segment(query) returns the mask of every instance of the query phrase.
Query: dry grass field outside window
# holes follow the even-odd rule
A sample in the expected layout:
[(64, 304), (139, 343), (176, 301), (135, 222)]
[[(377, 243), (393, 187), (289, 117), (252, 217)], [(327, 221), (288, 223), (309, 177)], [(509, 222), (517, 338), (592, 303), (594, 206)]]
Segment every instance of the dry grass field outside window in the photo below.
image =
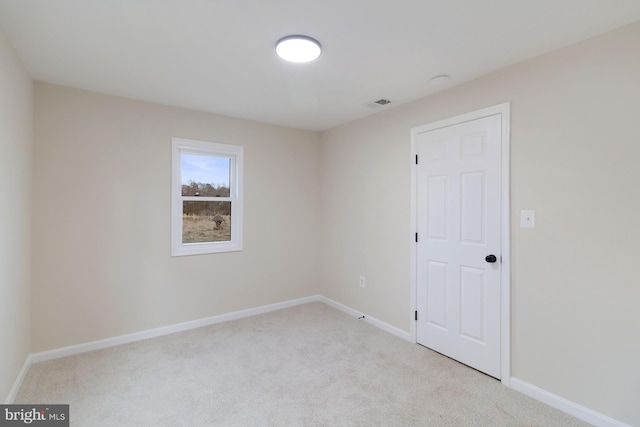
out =
[(220, 215), (223, 221), (218, 228), (213, 215), (185, 215), (183, 217), (183, 243), (223, 242), (231, 240), (231, 215)]

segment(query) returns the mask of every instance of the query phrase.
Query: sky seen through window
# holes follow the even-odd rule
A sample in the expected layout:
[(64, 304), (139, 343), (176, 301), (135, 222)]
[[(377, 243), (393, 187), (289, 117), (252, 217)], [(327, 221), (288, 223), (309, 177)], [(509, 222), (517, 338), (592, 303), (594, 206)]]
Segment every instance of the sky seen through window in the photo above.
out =
[(227, 157), (217, 157), (204, 155), (190, 154), (181, 154), (181, 181), (183, 185), (188, 185), (191, 181), (204, 184), (208, 183), (215, 187), (223, 186), (229, 188), (230, 182), (230, 167), (231, 159)]

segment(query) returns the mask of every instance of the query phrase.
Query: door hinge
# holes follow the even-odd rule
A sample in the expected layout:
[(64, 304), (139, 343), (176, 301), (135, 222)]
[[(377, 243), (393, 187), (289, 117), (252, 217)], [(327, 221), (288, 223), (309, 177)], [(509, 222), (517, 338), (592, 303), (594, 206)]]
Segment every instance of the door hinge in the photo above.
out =
[(417, 244), (418, 240), (418, 234), (416, 231), (415, 236), (415, 241)]
[(418, 312), (416, 309), (415, 314), (415, 321), (419, 320), (418, 319)]
[(417, 166), (418, 162), (418, 156), (416, 153), (415, 158), (415, 163)]

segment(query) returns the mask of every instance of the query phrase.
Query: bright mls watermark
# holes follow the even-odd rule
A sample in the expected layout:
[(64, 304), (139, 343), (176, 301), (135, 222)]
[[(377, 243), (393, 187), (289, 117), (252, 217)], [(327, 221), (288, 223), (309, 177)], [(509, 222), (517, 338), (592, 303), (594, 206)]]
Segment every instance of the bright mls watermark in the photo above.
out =
[(23, 405), (13, 404), (11, 405), (0, 405), (0, 427), (9, 427), (29, 425), (44, 427), (69, 427), (69, 405), (62, 404), (48, 405)]

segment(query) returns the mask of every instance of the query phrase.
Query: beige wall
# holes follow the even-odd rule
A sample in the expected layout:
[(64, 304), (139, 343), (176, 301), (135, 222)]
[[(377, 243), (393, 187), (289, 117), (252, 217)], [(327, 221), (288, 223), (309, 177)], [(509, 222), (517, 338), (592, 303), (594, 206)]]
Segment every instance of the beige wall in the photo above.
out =
[(2, 198), (0, 206), (0, 395), (3, 399), (8, 395), (29, 352), (30, 229), (33, 135), (33, 83), (8, 41), (4, 32), (0, 28), (0, 194)]
[[(504, 102), (512, 102), (511, 212), (512, 236), (512, 376), (626, 423), (640, 426), (640, 368), (640, 344), (638, 329), (640, 322), (640, 280), (636, 270), (640, 252), (640, 187), (640, 22), (630, 26), (501, 71), (453, 89), (325, 132), (322, 139), (322, 179), (321, 284), (325, 295), (407, 331), (410, 323), (409, 271), (411, 238), (410, 219), (410, 128)], [(536, 229), (519, 229), (519, 210), (536, 209)], [(358, 288), (358, 275), (367, 277), (367, 287)]]
[[(317, 252), (319, 211), (319, 134), (130, 100), (37, 82), (35, 88), (36, 121), (35, 140), (32, 352), (37, 352), (317, 294)], [(171, 138), (175, 136), (244, 146), (245, 178), (244, 250), (240, 252), (170, 258), (170, 216)]]

